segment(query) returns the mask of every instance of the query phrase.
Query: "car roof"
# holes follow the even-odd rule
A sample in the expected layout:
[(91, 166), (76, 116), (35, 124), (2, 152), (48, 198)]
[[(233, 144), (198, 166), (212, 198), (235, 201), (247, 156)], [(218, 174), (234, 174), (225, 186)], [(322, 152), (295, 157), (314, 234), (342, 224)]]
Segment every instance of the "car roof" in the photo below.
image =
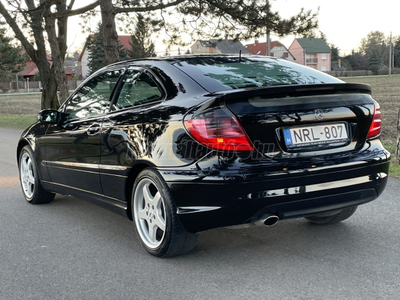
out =
[(275, 60), (281, 60), (280, 58), (264, 56), (250, 55), (230, 55), (218, 54), (206, 55), (203, 54), (199, 55), (184, 55), (178, 56), (158, 57), (154, 57), (135, 59), (119, 62), (112, 64), (106, 67), (117, 66), (124, 66), (131, 65), (137, 63), (144, 64), (142, 63), (147, 63), (151, 64), (151, 62), (167, 62), (173, 64), (179, 62), (194, 60), (201, 58), (202, 59), (207, 59), (207, 58), (216, 60), (220, 59), (235, 58), (252, 58), (254, 59), (259, 58)]

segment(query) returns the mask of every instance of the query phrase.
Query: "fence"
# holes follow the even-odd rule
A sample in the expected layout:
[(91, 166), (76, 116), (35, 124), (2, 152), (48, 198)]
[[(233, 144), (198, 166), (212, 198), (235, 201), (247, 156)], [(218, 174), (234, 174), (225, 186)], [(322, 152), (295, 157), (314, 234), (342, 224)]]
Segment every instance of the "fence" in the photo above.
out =
[[(333, 76), (338, 77), (348, 77), (367, 76), (372, 76), (374, 75), (371, 70), (347, 70), (343, 71), (333, 71), (325, 72)], [(381, 69), (383, 70), (379, 70), (377, 75), (388, 75), (389, 72), (388, 69)], [(392, 75), (399, 74), (400, 74), (400, 68), (393, 68), (391, 73)]]
[[(36, 91), (40, 91), (40, 90), (42, 86), (40, 81), (20, 81), (16, 82), (0, 82), (0, 88), (2, 92), (14, 92), (19, 91), (23, 92), (32, 91), (32, 92)], [(78, 81), (72, 80), (74, 81), (68, 81), (68, 86), (69, 90), (73, 90), (77, 88), (82, 81)]]

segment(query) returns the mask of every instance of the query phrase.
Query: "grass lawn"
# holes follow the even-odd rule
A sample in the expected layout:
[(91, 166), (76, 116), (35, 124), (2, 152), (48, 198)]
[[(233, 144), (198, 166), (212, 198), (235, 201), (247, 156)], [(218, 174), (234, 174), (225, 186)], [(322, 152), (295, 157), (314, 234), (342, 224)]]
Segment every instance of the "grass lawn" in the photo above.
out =
[(41, 93), (29, 94), (0, 94), (0, 115), (37, 115), (41, 108)]
[(397, 120), (400, 107), (400, 75), (392, 75), (391, 77), (385, 76), (377, 76), (357, 77), (341, 78), (344, 82), (361, 83), (365, 83), (370, 85), (372, 89), (372, 97), (379, 102), (382, 114), (382, 130), (381, 139), (386, 149), (391, 153), (392, 161), (391, 160), (390, 175), (393, 176), (400, 177), (400, 166), (396, 161), (395, 157), (397, 133)]
[(33, 115), (26, 115), (6, 114), (0, 114), (0, 127), (5, 128), (18, 129), (22, 130), (27, 128), (30, 125), (37, 121), (37, 116)]
[(372, 89), (372, 97), (380, 104), (382, 115), (382, 132), (381, 139), (386, 142), (396, 141), (397, 135), (397, 119), (400, 107), (400, 75), (394, 75), (390, 77), (386, 76), (353, 77), (349, 78), (340, 78), (346, 82), (361, 83), (365, 83), (370, 85)]
[(391, 163), (389, 173), (392, 176), (399, 177), (400, 179), (400, 165), (396, 160), (395, 154), (396, 150), (396, 141), (391, 142), (385, 141), (387, 142), (383, 142), (383, 144), (386, 150), (388, 150), (391, 154)]

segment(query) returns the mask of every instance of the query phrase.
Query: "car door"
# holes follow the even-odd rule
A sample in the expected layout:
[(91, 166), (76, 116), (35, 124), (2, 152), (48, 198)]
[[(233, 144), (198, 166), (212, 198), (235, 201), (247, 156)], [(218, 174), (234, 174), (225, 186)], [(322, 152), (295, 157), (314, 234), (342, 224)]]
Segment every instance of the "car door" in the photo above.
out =
[(103, 192), (105, 196), (123, 200), (125, 197), (125, 186), (130, 167), (134, 164), (136, 160), (141, 159), (143, 155), (151, 155), (151, 150), (156, 139), (167, 127), (166, 122), (162, 120), (161, 111), (153, 112), (152, 107), (162, 102), (165, 98), (166, 94), (165, 90), (153, 74), (140, 68), (131, 67), (127, 71), (121, 83), (121, 88), (114, 98), (115, 102), (112, 106), (112, 111), (105, 116), (102, 128), (102, 154), (100, 167), (102, 171), (100, 175), (103, 188)]
[(61, 124), (50, 125), (45, 137), (46, 153), (46, 164), (48, 168), (50, 178), (53, 185), (57, 185), (62, 188), (76, 191), (72, 194), (83, 193), (94, 195), (101, 194), (102, 192), (99, 176), (101, 125), (103, 120), (104, 114), (108, 111), (112, 94), (117, 83), (124, 70), (119, 69), (106, 71), (96, 75), (90, 79), (73, 94), (66, 102), (61, 109), (63, 113), (63, 120)]

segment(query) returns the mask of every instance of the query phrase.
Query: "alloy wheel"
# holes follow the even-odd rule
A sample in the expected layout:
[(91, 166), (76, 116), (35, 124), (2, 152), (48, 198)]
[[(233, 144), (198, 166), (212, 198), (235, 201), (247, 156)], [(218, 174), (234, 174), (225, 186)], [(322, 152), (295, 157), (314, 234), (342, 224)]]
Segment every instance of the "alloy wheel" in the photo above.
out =
[(151, 249), (155, 249), (160, 246), (164, 239), (166, 230), (166, 216), (164, 200), (155, 182), (149, 178), (143, 178), (137, 185), (134, 195), (134, 217), (137, 230), (144, 244)]
[(24, 193), (27, 198), (32, 198), (35, 190), (35, 174), (33, 168), (32, 159), (29, 154), (26, 152), (22, 155), (20, 163), (20, 173), (22, 185), (22, 188)]

